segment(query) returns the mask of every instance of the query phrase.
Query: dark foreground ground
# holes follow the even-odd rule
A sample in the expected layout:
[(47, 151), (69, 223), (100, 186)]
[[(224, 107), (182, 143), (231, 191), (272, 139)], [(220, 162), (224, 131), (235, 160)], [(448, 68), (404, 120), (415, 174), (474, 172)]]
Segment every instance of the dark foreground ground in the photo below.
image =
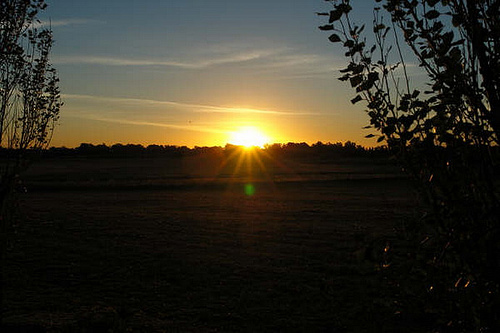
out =
[(254, 176), (249, 170), (235, 174), (228, 165), (214, 167), (214, 163), (195, 159), (181, 161), (153, 160), (113, 160), (74, 158), (43, 161), (26, 175), (27, 193), (20, 195), (18, 223), (14, 227), (5, 270), (5, 322), (11, 327), (39, 328), (52, 332), (329, 332), (400, 331), (405, 324), (398, 319), (382, 266), (388, 259), (382, 255), (388, 241), (397, 252), (396, 232), (418, 214), (413, 193), (408, 182), (392, 166), (364, 161), (323, 165), (289, 162), (265, 164), (267, 171)]

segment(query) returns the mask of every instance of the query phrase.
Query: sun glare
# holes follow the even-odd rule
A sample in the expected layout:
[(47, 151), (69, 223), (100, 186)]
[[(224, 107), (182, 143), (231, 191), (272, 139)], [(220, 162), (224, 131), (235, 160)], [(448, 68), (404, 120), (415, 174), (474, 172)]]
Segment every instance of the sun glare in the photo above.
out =
[(252, 127), (244, 127), (235, 132), (231, 133), (231, 137), (229, 143), (240, 146), (243, 146), (248, 148), (253, 147), (258, 147), (263, 148), (264, 145), (269, 142), (269, 138), (262, 133), (261, 131), (256, 128)]

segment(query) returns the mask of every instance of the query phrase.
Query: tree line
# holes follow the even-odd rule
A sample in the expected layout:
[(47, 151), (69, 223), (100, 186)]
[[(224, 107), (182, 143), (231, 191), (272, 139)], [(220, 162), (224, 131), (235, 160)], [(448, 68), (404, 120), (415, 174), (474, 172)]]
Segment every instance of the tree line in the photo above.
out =
[[(153, 144), (145, 146), (140, 144), (123, 144), (119, 143), (111, 145), (86, 143), (82, 143), (77, 147), (73, 148), (61, 147), (52, 147), (46, 150), (41, 153), (37, 150), (27, 150), (26, 154), (36, 155), (43, 158), (66, 157), (107, 157), (111, 158), (130, 157), (148, 158), (165, 157), (171, 158), (201, 155), (210, 155), (217, 156), (231, 154), (239, 150), (246, 150), (242, 146), (227, 144), (223, 147), (219, 146), (196, 146), (191, 148), (186, 146)], [(309, 144), (305, 142), (296, 143), (294, 142), (267, 144), (263, 148), (253, 147), (252, 150), (270, 155), (276, 158), (306, 158), (325, 159), (341, 157), (389, 157), (389, 151), (385, 146), (371, 147), (365, 147), (356, 143), (351, 141), (331, 143), (330, 142), (324, 143), (320, 141), (313, 144)], [(0, 147), (0, 156), (9, 155), (9, 149)]]

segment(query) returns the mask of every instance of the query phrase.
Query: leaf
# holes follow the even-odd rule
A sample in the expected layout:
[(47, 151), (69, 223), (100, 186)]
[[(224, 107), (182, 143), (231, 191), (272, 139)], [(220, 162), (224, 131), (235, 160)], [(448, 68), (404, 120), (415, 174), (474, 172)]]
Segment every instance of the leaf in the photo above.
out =
[(440, 15), (440, 13), (436, 10), (432, 10), (428, 12), (424, 15), (426, 17), (424, 18), (431, 19), (435, 19), (439, 17)]
[(368, 74), (368, 81), (374, 82), (379, 80), (379, 74), (376, 72), (372, 72)]
[(338, 78), (340, 81), (347, 81), (350, 77), (350, 75), (348, 74), (343, 75), (342, 77)]
[(357, 75), (355, 76), (350, 78), (350, 82), (352, 87), (355, 87), (359, 85), (363, 80), (363, 76), (361, 75)]
[(329, 38), (329, 40), (333, 43), (340, 42), (341, 40), (341, 38), (336, 34), (332, 34)]
[(377, 139), (377, 143), (379, 143), (385, 140), (385, 137), (384, 136), (381, 136)]
[(342, 3), (337, 6), (337, 10), (341, 10), (340, 11), (347, 14), (348, 13), (352, 10), (352, 7), (348, 4), (346, 3)]
[(373, 32), (376, 33), (381, 30), (386, 28), (387, 27), (383, 24), (377, 24), (379, 25), (375, 25), (373, 28)]
[(364, 137), (366, 138), (371, 138), (375, 136), (374, 134), (369, 134)]
[(362, 64), (357, 64), (353, 62), (349, 63), (349, 64), (347, 68), (340, 70), (341, 74), (342, 73), (352, 72), (353, 75), (361, 73), (363, 71), (364, 67)]
[(319, 29), (323, 31), (334, 30), (334, 26), (330, 24), (331, 25), (327, 25), (319, 26)]
[(343, 12), (341, 10), (338, 9), (330, 11), (329, 23), (332, 23), (339, 20), (342, 16)]
[(355, 44), (353, 40), (346, 40), (346, 43), (345, 41), (344, 46), (349, 48), (354, 46)]
[(396, 129), (394, 125), (387, 125), (387, 126), (382, 128), (382, 133), (387, 135), (389, 136), (393, 134), (396, 130)]
[[(352, 72), (352, 74), (359, 74), (363, 72), (364, 68), (365, 67), (361, 64), (352, 64), (352, 69), (351, 67)], [(351, 64), (349, 65), (351, 66)]]
[(464, 21), (460, 15), (456, 14), (452, 16), (452, 25), (455, 27), (457, 27), (461, 25)]
[(359, 95), (358, 95), (353, 99), (351, 101), (352, 104), (356, 104), (358, 102), (362, 100), (362, 97)]

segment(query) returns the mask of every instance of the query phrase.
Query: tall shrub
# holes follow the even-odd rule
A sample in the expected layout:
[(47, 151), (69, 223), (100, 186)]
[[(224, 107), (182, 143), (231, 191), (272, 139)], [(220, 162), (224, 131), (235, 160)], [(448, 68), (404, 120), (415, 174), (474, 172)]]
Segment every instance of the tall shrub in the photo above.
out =
[[(428, 213), (412, 227), (412, 249), (408, 255), (411, 260), (399, 264), (395, 279), (403, 295), (415, 297), (400, 297), (397, 313), (424, 316), (437, 331), (500, 331), (500, 274), (500, 206), (498, 184), (499, 169), (500, 107), (500, 0), (375, 0), (372, 34), (365, 33), (365, 25), (358, 25), (352, 17), (351, 0), (327, 0), (332, 6), (330, 11), (318, 13), (329, 21), (319, 29), (330, 33), (329, 41), (344, 48), (348, 63), (339, 79), (350, 84), (356, 93), (351, 103), (364, 102), (371, 123), (367, 127), (376, 130), (378, 142), (385, 142), (412, 176), (428, 206)], [(411, 78), (416, 66), (425, 72), (427, 80), (424, 85), (414, 86), (416, 80)], [(353, 0), (353, 6), (362, 4)]]

